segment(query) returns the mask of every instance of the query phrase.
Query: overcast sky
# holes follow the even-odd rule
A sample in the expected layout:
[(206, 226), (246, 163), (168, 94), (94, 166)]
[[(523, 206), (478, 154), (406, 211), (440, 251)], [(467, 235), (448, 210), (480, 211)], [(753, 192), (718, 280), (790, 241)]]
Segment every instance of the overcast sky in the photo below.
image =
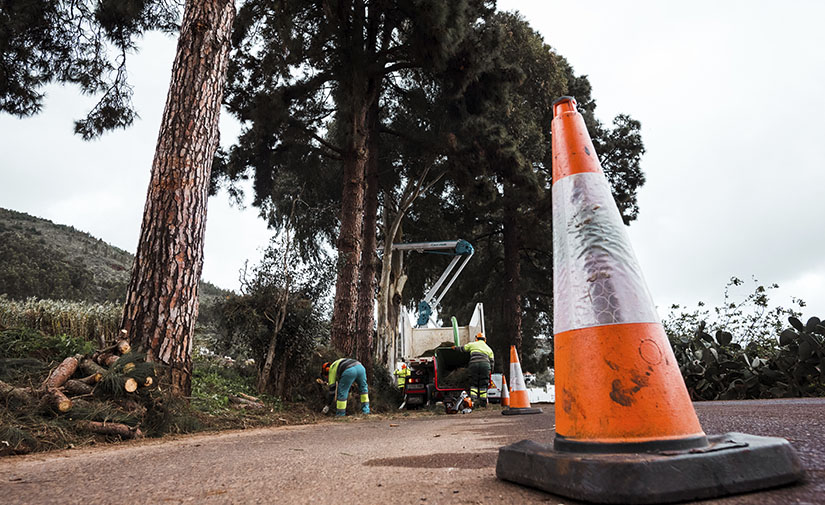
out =
[[(662, 1), (499, 1), (501, 10), (518, 10), (579, 73), (589, 76), (600, 119), (607, 124), (620, 112), (640, 120), (647, 153), (641, 162), (648, 182), (639, 192), (640, 218), (630, 228), (631, 239), (661, 314), (672, 304), (719, 303), (725, 283), (732, 276), (781, 284), (771, 299), (786, 306), (794, 295), (809, 303), (804, 315), (825, 317), (825, 197), (825, 3), (817, 0), (660, 2)], [(81, 117), (94, 103), (71, 88), (50, 87), (43, 114), (23, 120), (0, 115), (0, 205), (81, 229), (126, 250), (135, 252), (152, 159), (175, 49), (174, 39), (152, 34), (142, 41), (142, 52), (128, 60), (140, 120), (128, 130), (110, 133), (89, 144), (72, 135), (72, 120)], [(238, 289), (238, 272), (246, 258), (256, 262), (270, 235), (254, 210), (231, 207), (224, 193), (210, 200), (206, 236), (204, 278), (224, 288)], [(222, 123), (222, 145), (231, 144), (240, 127), (227, 118)]]

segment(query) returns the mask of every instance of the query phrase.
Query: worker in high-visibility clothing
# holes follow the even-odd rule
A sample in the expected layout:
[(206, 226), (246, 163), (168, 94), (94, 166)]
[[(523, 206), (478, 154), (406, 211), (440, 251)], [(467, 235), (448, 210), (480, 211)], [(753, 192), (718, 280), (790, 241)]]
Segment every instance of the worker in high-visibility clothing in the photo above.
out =
[[(474, 405), (478, 405), (483, 407), (487, 405), (487, 391), (489, 387), (490, 375), (494, 362), (494, 354), (491, 348), (486, 344), (486, 337), (481, 333), (477, 333), (475, 341), (464, 345), (462, 349), (470, 354), (470, 360), (468, 366), (470, 377), (469, 393)], [(452, 349), (457, 349), (454, 345)]]
[(406, 377), (410, 375), (410, 371), (406, 364), (407, 363), (402, 363), (399, 369), (397, 369), (394, 373), (397, 378), (397, 387), (402, 390), (405, 387)]
[(363, 365), (355, 359), (347, 358), (341, 358), (331, 363), (327, 362), (322, 365), (322, 372), (327, 375), (330, 396), (334, 396), (336, 400), (336, 417), (345, 416), (348, 395), (353, 383), (357, 384), (360, 393), (361, 411), (364, 414), (370, 414), (369, 400), (366, 371)]

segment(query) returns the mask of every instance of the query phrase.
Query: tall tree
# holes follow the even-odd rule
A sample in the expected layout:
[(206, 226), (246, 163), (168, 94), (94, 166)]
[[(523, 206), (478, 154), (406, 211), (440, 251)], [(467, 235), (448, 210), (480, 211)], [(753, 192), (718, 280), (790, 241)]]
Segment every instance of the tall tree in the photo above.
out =
[[(451, 170), (449, 179), (430, 196), (423, 198), (405, 229), (412, 240), (421, 240), (438, 229), (441, 234), (469, 239), (476, 247), (476, 254), (448, 298), (443, 301), (443, 313), (468, 318), (476, 301), (484, 301), (490, 343), (503, 360), (498, 360), (506, 369), (508, 345), (516, 345), (528, 367), (537, 365), (532, 355), (538, 337), (552, 335), (552, 247), (550, 121), (552, 117), (552, 102), (561, 95), (573, 94), (581, 104), (605, 169), (613, 183), (614, 194), (627, 223), (636, 217), (635, 192), (645, 180), (638, 165), (643, 150), (638, 123), (626, 116), (618, 116), (614, 129), (605, 128), (594, 116), (595, 103), (586, 77), (576, 76), (568, 63), (545, 44), (542, 38), (518, 15), (500, 12), (490, 24), (499, 25), (506, 35), (502, 51), (506, 62), (521, 78), (502, 89), (503, 97), (472, 122), (477, 133), (475, 151), (466, 156), (452, 156), (454, 163), (467, 168)], [(412, 258), (408, 283), (414, 300), (438, 274), (437, 270)]]
[[(336, 238), (338, 265), (332, 327), (332, 343), (345, 354), (351, 354), (356, 347), (358, 289), (369, 291), (375, 280), (360, 280), (360, 275), (375, 275), (370, 268), (360, 268), (364, 247), (365, 233), (375, 233), (372, 224), (363, 225), (365, 208), (376, 208), (377, 192), (370, 192), (371, 201), (365, 203), (365, 177), (373, 122), (370, 111), (380, 102), (385, 83), (402, 71), (415, 68), (444, 68), (453, 51), (481, 16), (491, 11), (488, 0), (439, 1), (385, 0), (346, 0), (305, 2), (294, 0), (273, 1), (248, 1), (241, 10), (236, 35), (237, 57), (230, 71), (231, 83), (228, 106), (247, 126), (236, 147), (229, 154), (225, 166), (229, 174), (236, 176), (254, 170), (256, 202), (263, 209), (273, 207), (282, 217), (284, 209), (278, 209), (278, 191), (290, 191), (278, 183), (286, 178), (317, 177), (308, 167), (330, 167), (329, 160), (337, 162), (340, 200)], [(273, 105), (284, 113), (268, 111)]]
[(172, 72), (172, 77), (157, 143), (139, 241), (121, 325), (129, 332), (133, 345), (146, 352), (149, 360), (166, 366), (164, 377), (173, 394), (187, 396), (191, 388), (191, 344), (197, 313), (198, 282), (202, 271), (206, 208), (212, 163), (219, 141), (218, 123), (230, 45), (230, 34), (235, 13), (234, 0), (189, 0), (186, 4)]

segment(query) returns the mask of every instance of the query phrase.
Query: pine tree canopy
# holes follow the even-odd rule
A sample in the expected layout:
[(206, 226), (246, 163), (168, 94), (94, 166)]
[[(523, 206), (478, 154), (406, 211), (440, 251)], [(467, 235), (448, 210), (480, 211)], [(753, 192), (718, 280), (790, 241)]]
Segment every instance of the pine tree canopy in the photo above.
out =
[(51, 83), (67, 83), (77, 85), (83, 94), (101, 97), (85, 118), (75, 122), (74, 132), (88, 140), (110, 129), (128, 127), (136, 117), (131, 101), (133, 88), (128, 84), (126, 68), (127, 55), (136, 49), (136, 40), (148, 30), (177, 31), (180, 5), (173, 0), (82, 0), (76, 1), (0, 0), (0, 111), (22, 117), (31, 116), (41, 111), (44, 97), (43, 87)]

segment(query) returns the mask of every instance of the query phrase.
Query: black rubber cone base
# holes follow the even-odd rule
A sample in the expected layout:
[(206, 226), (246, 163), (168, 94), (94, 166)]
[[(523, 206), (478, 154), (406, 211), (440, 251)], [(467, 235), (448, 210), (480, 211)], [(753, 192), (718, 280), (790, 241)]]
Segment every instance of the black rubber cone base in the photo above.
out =
[(501, 411), (502, 415), (512, 415), (533, 414), (538, 414), (543, 412), (541, 408), (508, 408)]
[(780, 438), (754, 436), (740, 433), (708, 436), (710, 446), (704, 448), (670, 452), (619, 454), (587, 454), (555, 451), (552, 447), (526, 440), (500, 448), (495, 475), (499, 478), (574, 499), (598, 503), (618, 503), (633, 504), (666, 503), (723, 496), (779, 486), (795, 482), (804, 478), (804, 470), (789, 442)]

